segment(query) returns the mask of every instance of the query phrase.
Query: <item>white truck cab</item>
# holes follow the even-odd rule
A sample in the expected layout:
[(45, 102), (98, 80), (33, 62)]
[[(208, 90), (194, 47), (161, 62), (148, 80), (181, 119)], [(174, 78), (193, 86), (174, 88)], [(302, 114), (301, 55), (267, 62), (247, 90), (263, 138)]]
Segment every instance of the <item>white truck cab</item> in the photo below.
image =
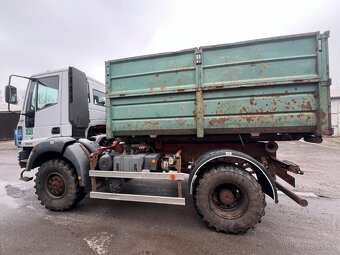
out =
[[(21, 113), (15, 134), (15, 141), (17, 146), (24, 148), (19, 154), (19, 163), (21, 167), (25, 167), (27, 159), (32, 148), (37, 144), (50, 137), (65, 137), (84, 138), (105, 132), (105, 85), (91, 78), (87, 77), (84, 73), (73, 67), (36, 74), (28, 78), (29, 80)], [(16, 97), (16, 88), (9, 84), (10, 98)]]

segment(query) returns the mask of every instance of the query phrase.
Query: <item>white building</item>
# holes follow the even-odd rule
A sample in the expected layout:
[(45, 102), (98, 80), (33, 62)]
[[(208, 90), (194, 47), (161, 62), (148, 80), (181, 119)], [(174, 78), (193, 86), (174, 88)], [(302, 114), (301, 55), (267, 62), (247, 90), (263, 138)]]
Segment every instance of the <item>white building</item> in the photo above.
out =
[(334, 136), (340, 136), (340, 88), (331, 88), (331, 110), (332, 126), (334, 130)]

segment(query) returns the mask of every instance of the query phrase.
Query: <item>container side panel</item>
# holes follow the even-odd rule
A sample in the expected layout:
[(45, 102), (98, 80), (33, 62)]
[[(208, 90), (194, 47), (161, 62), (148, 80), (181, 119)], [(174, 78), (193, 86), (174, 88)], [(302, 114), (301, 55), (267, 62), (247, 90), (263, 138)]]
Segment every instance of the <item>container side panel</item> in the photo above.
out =
[(263, 133), (285, 132), (289, 133), (310, 132), (316, 134), (321, 134), (320, 127), (320, 110), (325, 104), (320, 105), (322, 70), (319, 65), (326, 66), (320, 60), (318, 33), (306, 35), (300, 36), (278, 38), (270, 40), (263, 40), (237, 44), (202, 47), (202, 85), (204, 101), (204, 112), (205, 120), (204, 125), (205, 133), (244, 133), (248, 132)]
[(179, 134), (177, 133), (190, 134), (194, 134), (196, 126), (195, 115), (196, 66), (196, 60), (195, 49), (185, 51), (134, 58), (110, 62), (110, 72), (109, 76), (110, 90), (108, 95), (110, 99), (111, 109), (111, 117), (110, 128), (114, 136), (119, 135), (127, 135), (131, 134), (138, 135)]
[[(188, 134), (203, 138), (204, 134), (281, 133), (299, 133), (319, 135), (331, 133), (329, 87), (328, 52), (328, 33), (316, 33), (296, 35), (265, 39), (222, 45), (209, 46), (177, 52), (137, 57), (106, 62), (107, 105), (109, 109), (107, 119), (109, 136), (142, 135), (175, 135)], [(200, 58), (198, 62), (197, 53)]]
[(203, 87), (207, 87), (218, 84), (227, 84), (235, 81), (239, 82), (244, 81), (252, 82), (251, 81), (261, 80), (269, 82), (273, 79), (278, 80), (290, 80), (306, 78), (318, 78), (317, 67), (317, 44), (316, 35), (308, 37), (296, 38), (292, 40), (288, 38), (279, 40), (258, 42), (253, 44), (247, 44), (237, 47), (237, 45), (221, 47), (202, 47), (203, 79)]

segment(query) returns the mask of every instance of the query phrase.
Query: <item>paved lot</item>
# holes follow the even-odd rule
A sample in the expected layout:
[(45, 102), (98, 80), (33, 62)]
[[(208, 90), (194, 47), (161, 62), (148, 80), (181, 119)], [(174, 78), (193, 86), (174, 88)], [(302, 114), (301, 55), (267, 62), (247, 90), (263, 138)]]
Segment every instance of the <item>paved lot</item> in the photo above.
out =
[[(338, 232), (340, 228), (340, 178), (338, 174), (340, 170), (340, 139), (328, 139), (320, 145), (301, 142), (288, 142), (280, 143), (279, 158), (292, 161), (300, 165), (305, 172), (305, 176), (296, 176), (297, 191), (310, 192), (312, 197), (308, 197), (309, 206), (305, 208), (300, 207), (284, 195), (280, 195), (280, 204), (275, 204), (268, 196), (266, 213), (261, 223), (256, 228), (241, 236), (221, 234), (207, 228), (196, 213), (190, 197), (186, 198), (187, 206), (177, 206), (94, 200), (86, 198), (73, 210), (61, 213), (52, 212), (45, 209), (36, 198), (33, 187), (33, 182), (26, 183), (18, 181), (20, 170), (16, 163), (17, 149), (10, 143), (0, 143), (0, 255), (15, 254), (340, 254), (340, 236)], [(174, 187), (164, 184), (158, 185), (149, 181), (148, 190), (170, 191)], [(136, 185), (136, 189), (142, 189), (142, 182), (131, 183)]]

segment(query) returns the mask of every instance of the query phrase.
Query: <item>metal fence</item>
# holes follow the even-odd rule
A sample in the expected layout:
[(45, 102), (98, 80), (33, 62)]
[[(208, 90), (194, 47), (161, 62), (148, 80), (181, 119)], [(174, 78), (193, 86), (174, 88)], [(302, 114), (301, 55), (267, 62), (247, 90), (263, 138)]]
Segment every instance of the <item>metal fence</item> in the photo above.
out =
[(20, 115), (15, 113), (9, 112), (1, 112), (0, 110), (0, 140), (13, 140), (14, 138), (14, 131), (17, 125), (19, 118)]

